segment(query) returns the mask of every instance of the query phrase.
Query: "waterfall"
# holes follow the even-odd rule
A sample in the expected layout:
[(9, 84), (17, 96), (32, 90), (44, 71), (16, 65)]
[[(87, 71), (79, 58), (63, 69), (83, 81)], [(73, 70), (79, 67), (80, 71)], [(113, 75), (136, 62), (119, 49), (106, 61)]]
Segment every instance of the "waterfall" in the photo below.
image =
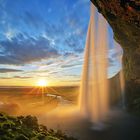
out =
[[(97, 10), (93, 4), (91, 2), (91, 12), (87, 35), (85, 48), (85, 52), (82, 77), (81, 82), (79, 103), (80, 111), (84, 117), (88, 118), (92, 123), (97, 124), (101, 124), (102, 120), (106, 119), (105, 118), (108, 114), (110, 107), (109, 82), (107, 77), (108, 61), (108, 49), (109, 44), (108, 29), (108, 24), (107, 22), (102, 15), (97, 12)], [(120, 90), (116, 89), (119, 93), (119, 95), (121, 91), (122, 99), (122, 107), (125, 108), (125, 99), (124, 95), (125, 91), (124, 90), (125, 84), (123, 75), (123, 71), (121, 70), (119, 74), (119, 85), (116, 85), (116, 87), (120, 86), (119, 87)], [(118, 49), (119, 45), (115, 42), (114, 43), (114, 47), (115, 45), (117, 50)], [(122, 57), (119, 57), (121, 64)], [(116, 81), (115, 84), (117, 83)]]
[(121, 89), (122, 103), (122, 108), (125, 109), (126, 109), (125, 98), (125, 83), (123, 71), (122, 69), (120, 72), (120, 85)]
[(91, 2), (91, 11), (90, 20), (88, 28), (87, 37), (86, 41), (85, 52), (83, 68), (82, 79), (80, 91), (80, 96), (79, 103), (82, 114), (86, 117), (92, 122), (98, 123), (99, 122), (107, 115), (109, 108), (109, 98), (107, 74), (107, 70), (108, 64), (107, 59), (108, 61), (107, 54), (107, 50), (108, 43), (107, 38), (108, 40), (107, 31), (107, 25), (108, 25), (104, 18), (99, 14), (93, 4)]

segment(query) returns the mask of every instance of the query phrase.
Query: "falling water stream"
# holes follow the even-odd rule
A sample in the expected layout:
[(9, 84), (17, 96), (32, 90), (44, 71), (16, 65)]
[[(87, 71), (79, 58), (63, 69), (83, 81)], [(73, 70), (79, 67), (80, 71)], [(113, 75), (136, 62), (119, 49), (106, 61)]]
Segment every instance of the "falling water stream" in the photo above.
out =
[(108, 90), (107, 71), (107, 23), (101, 15), (97, 13), (97, 12), (93, 4), (91, 4), (91, 14), (90, 19), (87, 36), (85, 52), (84, 62), (82, 79), (81, 92), (80, 104), (82, 113), (87, 117), (93, 122), (99, 122), (107, 113), (109, 108), (108, 99)]
[(121, 97), (122, 101), (122, 108), (125, 109), (126, 109), (125, 96), (125, 83), (123, 71), (122, 69), (120, 72), (120, 81), (121, 93), (122, 99)]
[[(108, 63), (108, 29), (108, 24), (107, 22), (102, 15), (97, 12), (97, 10), (93, 4), (91, 2), (91, 12), (86, 41), (85, 52), (84, 60), (81, 86), (80, 90), (80, 94), (79, 103), (80, 109), (84, 117), (88, 118), (92, 123), (98, 124), (106, 117), (108, 113), (110, 108), (109, 103), (109, 87), (107, 75)], [(121, 71), (120, 76), (120, 87), (123, 92), (124, 88), (123, 74)], [(124, 100), (123, 103), (124, 105)]]

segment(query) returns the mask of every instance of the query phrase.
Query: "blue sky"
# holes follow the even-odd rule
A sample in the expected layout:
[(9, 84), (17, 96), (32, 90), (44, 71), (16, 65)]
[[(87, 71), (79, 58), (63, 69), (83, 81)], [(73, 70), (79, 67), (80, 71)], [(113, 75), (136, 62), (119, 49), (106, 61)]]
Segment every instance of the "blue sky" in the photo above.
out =
[[(14, 85), (18, 82), (18, 85), (30, 85), (32, 81), (36, 80), (40, 78), (45, 78), (51, 83), (56, 85), (61, 83), (66, 85), (79, 83), (81, 77), (81, 73), (83, 61), (83, 56), (86, 36), (89, 19), (90, 9), (90, 4), (89, 0), (23, 0), (0, 0), (0, 66), (0, 85)], [(108, 28), (109, 32), (110, 40), (108, 59), (109, 57), (108, 77), (112, 77), (120, 70), (121, 66), (119, 59), (122, 53), (121, 49), (114, 47), (113, 40), (113, 34), (111, 28)]]

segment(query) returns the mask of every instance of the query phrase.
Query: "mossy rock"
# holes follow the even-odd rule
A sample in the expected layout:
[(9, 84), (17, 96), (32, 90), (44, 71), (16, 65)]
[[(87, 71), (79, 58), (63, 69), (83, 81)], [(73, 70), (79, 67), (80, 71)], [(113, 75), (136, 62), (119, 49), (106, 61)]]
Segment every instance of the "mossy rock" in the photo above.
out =
[(0, 140), (76, 140), (75, 138), (69, 137), (62, 132), (63, 131), (58, 130), (54, 130), (52, 129), (48, 130), (47, 127), (42, 125), (38, 124), (38, 121), (36, 117), (32, 116), (21, 116), (17, 117), (9, 116), (5, 114), (0, 113), (0, 119), (1, 117), (0, 124)]

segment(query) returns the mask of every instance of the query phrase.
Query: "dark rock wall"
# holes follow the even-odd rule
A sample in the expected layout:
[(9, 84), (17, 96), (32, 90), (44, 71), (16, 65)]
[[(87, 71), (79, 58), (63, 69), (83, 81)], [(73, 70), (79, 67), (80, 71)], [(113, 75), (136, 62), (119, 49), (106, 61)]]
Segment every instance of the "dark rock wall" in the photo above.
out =
[(127, 80), (138, 79), (140, 79), (140, 34), (140, 1), (136, 0), (91, 0), (98, 9), (98, 11), (102, 13), (107, 20), (111, 26), (114, 32), (115, 36), (115, 40), (123, 47), (124, 53), (124, 64), (125, 76)]
[[(114, 37), (117, 42), (121, 45), (124, 51), (123, 61), (125, 77), (126, 81), (126, 92), (128, 99), (128, 106), (136, 106), (135, 104), (136, 100), (137, 100), (140, 99), (140, 0), (91, 0), (98, 10), (107, 20), (111, 26), (114, 32), (115, 37)], [(138, 101), (139, 103), (140, 105), (140, 100)], [(139, 104), (139, 109), (140, 111), (140, 106)]]

